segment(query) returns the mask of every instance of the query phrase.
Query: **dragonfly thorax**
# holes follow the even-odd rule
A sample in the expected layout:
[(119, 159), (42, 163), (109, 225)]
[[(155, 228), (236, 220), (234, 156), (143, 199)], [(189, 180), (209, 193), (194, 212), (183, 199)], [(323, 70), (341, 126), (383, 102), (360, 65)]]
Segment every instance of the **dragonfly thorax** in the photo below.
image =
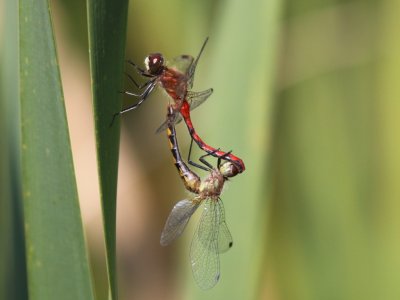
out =
[(223, 175), (219, 171), (214, 169), (215, 170), (212, 170), (208, 177), (202, 181), (199, 190), (201, 197), (208, 198), (217, 199), (220, 195), (222, 191), (224, 185), (225, 179)]
[(150, 54), (146, 57), (144, 62), (147, 72), (152, 75), (160, 75), (162, 72), (164, 68), (164, 59), (161, 53), (153, 53), (151, 54)]

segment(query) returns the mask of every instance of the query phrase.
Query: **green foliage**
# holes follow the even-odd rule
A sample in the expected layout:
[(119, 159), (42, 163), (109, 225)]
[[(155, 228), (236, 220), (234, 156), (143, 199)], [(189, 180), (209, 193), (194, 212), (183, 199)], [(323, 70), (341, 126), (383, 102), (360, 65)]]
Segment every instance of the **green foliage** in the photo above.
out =
[(18, 87), (18, 54), (15, 50), (18, 44), (18, 4), (14, 1), (8, 1), (4, 3), (4, 10), (2, 16), (3, 24), (8, 24), (4, 31), (0, 44), (4, 44), (0, 51), (0, 135), (2, 139), (0, 146), (0, 257), (0, 299), (27, 299), (27, 294), (25, 254), (23, 234), (23, 226), (21, 221), (22, 209), (22, 202), (20, 188), (20, 159), (19, 155), (20, 141)]
[(114, 1), (100, 0), (102, 1), (87, 1), (90, 56), (93, 100), (95, 123), (98, 166), (105, 238), (106, 244), (107, 262), (111, 299), (117, 299), (116, 264), (116, 199), (119, 143), (119, 118), (110, 126), (114, 113), (121, 111), (121, 97), (118, 92), (122, 90), (122, 78), (124, 66), (125, 41), (127, 17), (128, 0)]
[(29, 299), (93, 299), (91, 281), (78, 200), (61, 84), (48, 2), (44, 0), (37, 1), (21, 0), (19, 4), (19, 72), (21, 116), (21, 126), (22, 188), (24, 212), (25, 246), (27, 261), (27, 270)]
[[(162, 151), (149, 142), (148, 134), (161, 122), (159, 112), (165, 113), (165, 102), (149, 100), (144, 108), (130, 115), (141, 129), (127, 128), (135, 138), (135, 150), (144, 147), (143, 163), (135, 163), (141, 181), (152, 187), (164, 183), (163, 191), (151, 190), (156, 196), (137, 200), (151, 208), (141, 224), (143, 231), (132, 259), (136, 277), (146, 276), (153, 271), (141, 258), (168, 252), (177, 257), (173, 261), (185, 266), (185, 277), (178, 293), (186, 299), (287, 299), (291, 300), (350, 299), (399, 299), (400, 270), (398, 229), (400, 161), (399, 118), (400, 43), (398, 37), (400, 7), (396, 0), (354, 2), (334, 0), (323, 3), (307, 0), (287, 2), (276, 0), (229, 1), (156, 0), (134, 2), (130, 12), (133, 55), (137, 63), (150, 51), (161, 51), (168, 58), (184, 53), (195, 54), (206, 36), (211, 37), (196, 72), (195, 91), (213, 87), (215, 91), (210, 100), (193, 112), (193, 122), (200, 136), (211, 145), (233, 153), (243, 159), (247, 171), (230, 181), (222, 196), (226, 211), (226, 219), (234, 240), (233, 248), (221, 256), (221, 280), (212, 290), (203, 292), (195, 284), (189, 270), (188, 241), (180, 243), (186, 250), (182, 253), (171, 247), (150, 251), (146, 246), (156, 244), (159, 232), (152, 234), (150, 223), (157, 231), (165, 219), (165, 191), (174, 195), (183, 191), (182, 185), (172, 186), (167, 177), (173, 167), (166, 145)], [(0, 110), (0, 134), (5, 142), (0, 147), (0, 201), (0, 232), (0, 271), (0, 299), (72, 299), (94, 299), (78, 200), (61, 84), (48, 1), (19, 0), (19, 7), (12, 0), (5, 0), (5, 22), (1, 55)], [(121, 109), (121, 95), (128, 8), (128, 1), (87, 1), (87, 21), (77, 9), (83, 5), (76, 0), (68, 4), (67, 13), (82, 16), (73, 26), (85, 28), (74, 42), (86, 50), (85, 33), (89, 32), (89, 51), (98, 165), (108, 276), (109, 299), (117, 300), (116, 235), (116, 200), (120, 118), (110, 127), (113, 114)], [(152, 164), (151, 152), (166, 153), (165, 168)], [(143, 283), (138, 279), (139, 296), (149, 286), (156, 291), (160, 282)], [(166, 297), (177, 294), (168, 286)], [(187, 227), (186, 236), (191, 238), (193, 231)], [(141, 112), (149, 123), (142, 124)], [(157, 257), (161, 262), (170, 256)]]

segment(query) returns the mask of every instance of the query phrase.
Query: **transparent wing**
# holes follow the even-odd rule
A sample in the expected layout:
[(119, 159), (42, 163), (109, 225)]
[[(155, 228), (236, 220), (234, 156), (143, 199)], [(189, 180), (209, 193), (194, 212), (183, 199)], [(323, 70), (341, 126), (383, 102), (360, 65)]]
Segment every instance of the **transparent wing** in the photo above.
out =
[(212, 199), (207, 199), (204, 205), (204, 209), (200, 221), (193, 238), (190, 251), (190, 255), (193, 275), (196, 282), (200, 288), (205, 290), (213, 287), (218, 281), (220, 277), (220, 267), (218, 245), (218, 233), (220, 221), (220, 211), (217, 204)]
[(188, 84), (188, 89), (191, 89), (193, 85), (195, 71), (197, 66), (197, 64), (205, 47), (207, 43), (209, 38), (207, 37), (203, 44), (201, 49), (195, 60), (192, 63), (189, 68), (187, 72)]
[(158, 134), (165, 131), (168, 127), (178, 123), (182, 121), (182, 118), (179, 112), (178, 113), (177, 111), (172, 114), (173, 115), (167, 116), (166, 120), (162, 123), (156, 131), (156, 134)]
[[(213, 89), (211, 88), (204, 91), (198, 92), (188, 91), (187, 96), (187, 100), (189, 104), (191, 110), (195, 109), (205, 101), (207, 100), (209, 96), (213, 93)], [(171, 118), (167, 118), (167, 120), (163, 122), (160, 126), (156, 131), (157, 134), (165, 131), (170, 125), (174, 125), (179, 123), (182, 121), (182, 117), (178, 111), (176, 111), (172, 116)]]
[(223, 253), (229, 250), (233, 245), (233, 241), (232, 236), (229, 230), (225, 221), (225, 213), (224, 206), (222, 200), (218, 200), (217, 204), (219, 208), (219, 215), (220, 215), (219, 219), (220, 223), (219, 225), (218, 242), (218, 249), (219, 253)]
[(188, 55), (180, 55), (167, 62), (167, 66), (170, 68), (172, 68), (184, 74), (186, 74), (188, 73), (190, 68), (194, 61), (194, 59), (192, 56)]
[(181, 235), (185, 228), (190, 218), (197, 209), (199, 205), (190, 200), (185, 199), (178, 202), (173, 208), (167, 220), (161, 235), (160, 244), (163, 246), (169, 245), (171, 242)]
[(190, 110), (192, 110), (196, 108), (209, 98), (209, 96), (213, 93), (213, 89), (212, 88), (205, 90), (206, 91), (196, 92), (188, 91), (187, 96), (187, 100), (190, 106)]

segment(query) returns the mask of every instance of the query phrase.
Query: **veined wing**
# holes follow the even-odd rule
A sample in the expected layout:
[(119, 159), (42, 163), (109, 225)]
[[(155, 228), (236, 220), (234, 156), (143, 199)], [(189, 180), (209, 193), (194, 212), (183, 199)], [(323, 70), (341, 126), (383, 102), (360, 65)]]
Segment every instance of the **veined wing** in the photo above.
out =
[(193, 275), (196, 282), (200, 288), (205, 290), (213, 287), (218, 281), (220, 277), (220, 266), (218, 246), (218, 233), (220, 221), (220, 215), (218, 205), (211, 199), (205, 200), (204, 209), (200, 221), (193, 238), (190, 251), (190, 255)]
[(211, 94), (213, 93), (213, 89), (212, 88), (199, 92), (188, 91), (187, 94), (187, 100), (189, 104), (190, 108), (190, 110), (192, 110), (196, 108), (208, 99)]
[[(208, 99), (211, 94), (213, 93), (213, 89), (212, 88), (199, 92), (187, 91), (187, 100), (189, 104), (190, 108), (191, 111), (196, 108)], [(169, 126), (170, 125), (179, 124), (182, 120), (182, 116), (177, 112), (175, 112), (172, 118), (169, 118), (165, 121), (160, 126), (156, 131), (156, 133), (164, 132)]]
[(191, 89), (193, 85), (195, 71), (197, 66), (197, 64), (205, 47), (207, 43), (209, 38), (207, 37), (203, 44), (201, 49), (195, 60), (192, 63), (189, 68), (187, 72), (188, 82), (188, 89)]
[(188, 55), (181, 55), (174, 58), (170, 61), (168, 61), (167, 66), (169, 68), (175, 69), (183, 74), (187, 74), (188, 73), (190, 68), (194, 61), (194, 59), (192, 56)]
[(181, 235), (185, 228), (190, 218), (197, 209), (199, 205), (190, 200), (185, 199), (178, 202), (173, 208), (167, 220), (161, 235), (160, 244), (163, 246), (169, 245), (171, 242)]
[(166, 120), (162, 123), (156, 131), (156, 134), (158, 134), (165, 131), (168, 127), (178, 123), (182, 121), (182, 118), (180, 114), (176, 111), (171, 115), (167, 116)]
[(233, 241), (232, 236), (229, 230), (225, 221), (225, 213), (224, 206), (222, 200), (219, 199), (217, 202), (219, 212), (218, 212), (220, 216), (219, 218), (220, 222), (219, 226), (218, 243), (218, 251), (219, 253), (223, 253), (229, 250), (233, 245)]

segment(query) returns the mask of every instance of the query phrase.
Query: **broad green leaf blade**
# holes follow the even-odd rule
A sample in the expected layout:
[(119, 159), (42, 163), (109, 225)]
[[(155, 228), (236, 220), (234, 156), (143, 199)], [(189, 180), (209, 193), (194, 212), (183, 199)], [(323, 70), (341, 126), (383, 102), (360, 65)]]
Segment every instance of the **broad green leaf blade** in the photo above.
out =
[(18, 82), (19, 68), (18, 46), (19, 42), (18, 33), (18, 2), (14, 0), (5, 0), (4, 9), (0, 18), (6, 26), (0, 26), (4, 31), (0, 36), (4, 38), (0, 43), (0, 94), (0, 135), (3, 141), (0, 145), (0, 265), (0, 299), (11, 299), (20, 300), (28, 298), (27, 291), (26, 265), (22, 215), (21, 175), (20, 168), (20, 114)]
[(124, 61), (128, 0), (116, 1), (101, 0), (97, 1), (87, 1), (88, 13), (89, 46), (92, 84), (97, 154), (100, 188), (105, 236), (108, 274), (111, 298), (117, 300), (116, 259), (116, 197), (118, 162), (119, 140), (119, 118), (110, 126), (114, 113), (120, 111), (122, 98), (119, 92), (122, 88), (122, 81)]
[(63, 97), (48, 1), (44, 0), (21, 0), (19, 9), (20, 77), (21, 124), (22, 154), (22, 179), (28, 282), (29, 298), (33, 300), (74, 299), (93, 299), (91, 279), (80, 212)]

